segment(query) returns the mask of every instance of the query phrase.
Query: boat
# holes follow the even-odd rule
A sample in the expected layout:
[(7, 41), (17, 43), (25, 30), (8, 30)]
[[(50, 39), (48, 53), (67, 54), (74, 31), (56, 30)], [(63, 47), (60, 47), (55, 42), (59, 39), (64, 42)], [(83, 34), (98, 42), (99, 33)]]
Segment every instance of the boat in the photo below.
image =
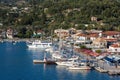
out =
[(73, 70), (88, 70), (92, 69), (88, 66), (87, 65), (86, 63), (82, 63), (68, 67), (68, 69)]
[(58, 60), (67, 60), (67, 55), (63, 53), (65, 52), (63, 51), (54, 51), (52, 54), (52, 58)]
[(78, 64), (79, 64), (79, 59), (78, 61), (79, 57), (72, 57), (66, 60), (60, 61), (56, 61), (56, 64), (62, 66), (72, 66)]
[(49, 47), (44, 50), (47, 52), (53, 53), (53, 47)]
[(41, 42), (40, 40), (36, 40), (32, 42), (27, 44), (28, 48), (40, 48), (44, 49), (48, 48), (52, 46), (52, 43), (50, 42)]
[(108, 71), (100, 67), (95, 67), (96, 70), (102, 73), (104, 73), (108, 72)]

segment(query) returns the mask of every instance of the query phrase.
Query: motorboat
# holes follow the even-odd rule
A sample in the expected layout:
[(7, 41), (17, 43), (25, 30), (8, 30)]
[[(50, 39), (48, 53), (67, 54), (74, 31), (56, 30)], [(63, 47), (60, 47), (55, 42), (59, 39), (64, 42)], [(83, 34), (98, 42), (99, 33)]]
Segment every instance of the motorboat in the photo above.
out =
[(71, 58), (70, 58), (66, 60), (60, 61), (56, 61), (56, 64), (62, 66), (72, 66), (78, 64), (79, 64), (79, 60), (77, 59), (80, 57), (73, 57)]
[(73, 70), (90, 70), (92, 68), (86, 65), (88, 64), (84, 63), (81, 63), (79, 64), (68, 67), (68, 69)]

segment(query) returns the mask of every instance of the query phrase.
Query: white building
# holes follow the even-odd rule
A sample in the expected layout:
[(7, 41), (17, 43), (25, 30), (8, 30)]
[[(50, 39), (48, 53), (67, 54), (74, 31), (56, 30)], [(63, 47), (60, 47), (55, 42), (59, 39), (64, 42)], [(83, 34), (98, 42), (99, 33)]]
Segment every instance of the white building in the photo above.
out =
[(74, 37), (76, 41), (76, 43), (90, 43), (91, 42), (90, 39), (87, 34), (81, 33), (77, 33), (79, 34), (75, 34)]
[(93, 41), (92, 46), (95, 48), (106, 48), (107, 46), (107, 41), (103, 38), (98, 38), (94, 40)]
[(54, 33), (58, 36), (56, 37), (60, 37), (61, 35), (61, 38), (65, 38), (69, 36), (69, 31), (64, 29), (57, 29), (53, 31), (55, 32)]
[(120, 43), (116, 43), (110, 46), (109, 47), (108, 52), (115, 53), (120, 53)]
[(7, 38), (9, 39), (13, 39), (13, 30), (12, 29), (8, 29), (6, 33)]

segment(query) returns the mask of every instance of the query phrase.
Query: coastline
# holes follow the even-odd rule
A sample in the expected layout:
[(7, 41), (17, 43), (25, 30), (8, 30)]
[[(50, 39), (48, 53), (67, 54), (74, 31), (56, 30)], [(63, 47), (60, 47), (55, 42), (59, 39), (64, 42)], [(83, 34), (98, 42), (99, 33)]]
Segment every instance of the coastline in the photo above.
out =
[(32, 39), (28, 38), (19, 39), (21, 38), (15, 38), (13, 39), (0, 39), (1, 43), (3, 41), (14, 42), (25, 41), (26, 42)]

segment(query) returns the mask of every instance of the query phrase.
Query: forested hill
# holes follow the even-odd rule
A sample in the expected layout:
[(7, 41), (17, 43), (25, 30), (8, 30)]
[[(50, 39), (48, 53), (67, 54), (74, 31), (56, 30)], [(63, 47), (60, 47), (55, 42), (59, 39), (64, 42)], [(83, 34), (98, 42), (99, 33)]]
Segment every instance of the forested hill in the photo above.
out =
[[(13, 10), (9, 8), (4, 8), (6, 9), (0, 7), (0, 22), (2, 22), (4, 26), (9, 25), (11, 25), (15, 27), (26, 25), (35, 26), (38, 28), (45, 29), (51, 29), (51, 28), (55, 29), (60, 27), (67, 28), (74, 27), (78, 29), (90, 29), (95, 28), (93, 29), (111, 30), (120, 30), (120, 1), (118, 0), (21, 0), (10, 0), (12, 1), (14, 1), (14, 3), (15, 4), (8, 6), (12, 8), (17, 6), (17, 9)], [(91, 21), (91, 17), (97, 18), (95, 20)], [(88, 26), (85, 28), (86, 23)], [(25, 1), (24, 3), (21, 1)], [(9, 0), (7, 0), (7, 1), (11, 1)], [(5, 0), (0, 0), (3, 1)], [(8, 14), (10, 15), (5, 15)], [(3, 6), (5, 5), (1, 5)], [(27, 11), (26, 9), (27, 7)], [(5, 6), (6, 7), (6, 4)]]

